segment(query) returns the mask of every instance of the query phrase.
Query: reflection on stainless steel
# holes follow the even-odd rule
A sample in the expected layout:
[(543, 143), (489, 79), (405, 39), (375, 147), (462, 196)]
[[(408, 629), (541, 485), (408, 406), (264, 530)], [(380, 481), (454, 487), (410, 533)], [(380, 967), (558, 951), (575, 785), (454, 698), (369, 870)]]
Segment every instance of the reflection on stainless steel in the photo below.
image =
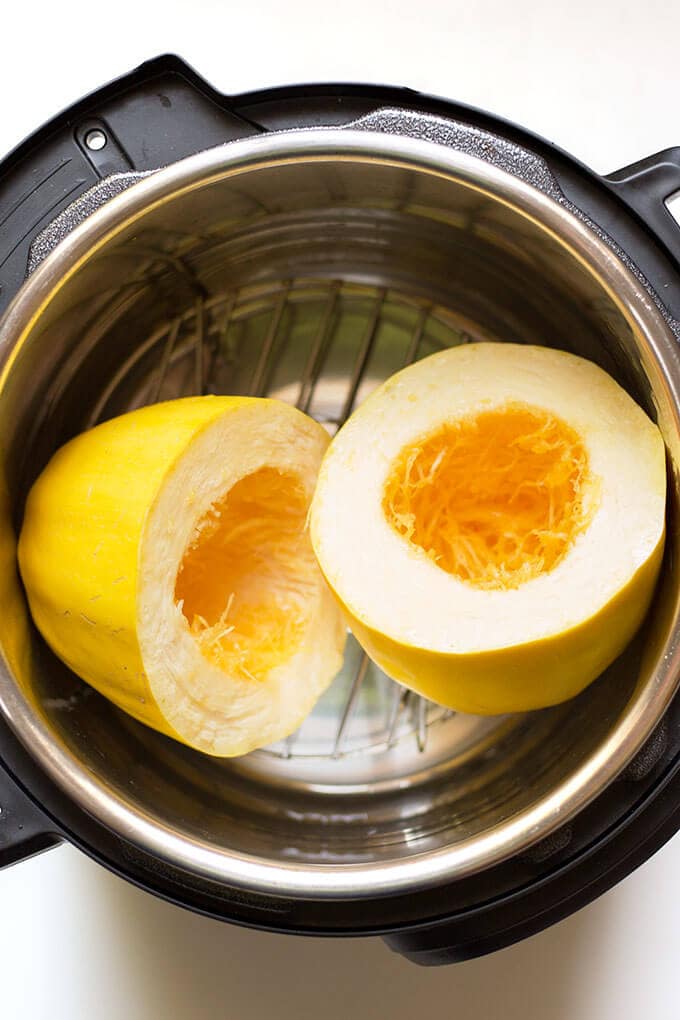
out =
[(211, 760), (138, 725), (88, 689), (57, 662), (27, 624), (26, 607), (12, 571), (2, 572), (0, 639), (10, 668), (0, 671), (0, 707), (14, 730), (54, 779), (85, 809), (133, 843), (190, 872), (236, 887), (272, 894), (340, 899), (386, 895), (455, 880), (507, 858), (548, 834), (592, 799), (640, 747), (671, 698), (678, 679), (677, 476), (679, 369), (671, 333), (639, 284), (602, 241), (560, 204), (524, 181), (458, 152), (409, 138), (329, 130), (256, 138), (198, 155), (147, 178), (107, 204), (73, 233), (36, 271), (0, 325), (0, 433), (3, 437), (0, 548), (8, 562), (26, 488), (56, 447), (83, 427), (143, 403), (191, 392), (266, 393), (299, 405), (333, 431), (374, 386), (406, 362), (451, 344), (487, 338), (552, 344), (593, 358), (627, 387), (662, 425), (672, 459), (669, 557), (654, 612), (638, 638), (601, 679), (571, 703), (524, 716), (483, 719), (446, 712), (396, 688), (350, 640), (342, 672), (310, 718), (288, 742), (236, 761)]

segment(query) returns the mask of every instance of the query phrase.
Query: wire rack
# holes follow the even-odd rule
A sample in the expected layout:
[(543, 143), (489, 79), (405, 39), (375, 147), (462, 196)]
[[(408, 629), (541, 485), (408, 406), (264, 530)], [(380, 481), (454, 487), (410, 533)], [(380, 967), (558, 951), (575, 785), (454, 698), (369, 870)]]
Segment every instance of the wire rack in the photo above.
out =
[[(190, 394), (231, 393), (278, 397), (314, 416), (332, 435), (375, 386), (395, 371), (436, 350), (483, 338), (447, 309), (396, 288), (337, 280), (292, 279), (245, 287), (207, 298), (199, 293), (186, 311), (151, 334), (113, 377), (90, 416), (89, 425), (138, 406)], [(452, 714), (389, 681), (349, 636), (344, 667), (329, 692), (307, 722), (287, 740), (260, 753), (286, 758), (298, 755), (336, 759), (349, 754), (386, 751), (405, 739), (414, 739), (419, 752), (425, 751), (431, 726)]]

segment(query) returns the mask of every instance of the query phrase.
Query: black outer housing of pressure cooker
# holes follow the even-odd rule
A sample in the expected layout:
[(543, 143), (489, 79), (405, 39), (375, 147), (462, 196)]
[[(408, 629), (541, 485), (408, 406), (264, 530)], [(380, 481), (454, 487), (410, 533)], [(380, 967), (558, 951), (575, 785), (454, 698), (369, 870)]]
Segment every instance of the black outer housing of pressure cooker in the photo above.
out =
[[(383, 935), (392, 948), (418, 964), (436, 965), (480, 956), (530, 936), (589, 903), (649, 858), (680, 828), (680, 698), (678, 694), (649, 741), (620, 777), (577, 817), (530, 850), (476, 876), (382, 904), (382, 924), (372, 923), (370, 902), (359, 899), (342, 904), (305, 903), (305, 923), (298, 918), (297, 901), (249, 893), (189, 875), (125, 841), (81, 810), (49, 778), (0, 719), (0, 869), (67, 840), (128, 881), (171, 902), (213, 917), (256, 928), (296, 934)], [(77, 103), (33, 134), (0, 164), (0, 314), (4, 311), (26, 277), (29, 251), (37, 235), (69, 204), (104, 178), (119, 172), (153, 170), (226, 141), (284, 129), (345, 125), (384, 106), (437, 115), (480, 128), (524, 147), (544, 159), (567, 199), (613, 239), (644, 275), (674, 319), (680, 320), (680, 230), (664, 201), (680, 188), (680, 147), (666, 150), (602, 178), (543, 139), (481, 111), (402, 88), (339, 84), (293, 86), (233, 96), (220, 95), (178, 57), (163, 55)], [(84, 139), (97, 128), (105, 133), (106, 145), (97, 151), (89, 148)]]

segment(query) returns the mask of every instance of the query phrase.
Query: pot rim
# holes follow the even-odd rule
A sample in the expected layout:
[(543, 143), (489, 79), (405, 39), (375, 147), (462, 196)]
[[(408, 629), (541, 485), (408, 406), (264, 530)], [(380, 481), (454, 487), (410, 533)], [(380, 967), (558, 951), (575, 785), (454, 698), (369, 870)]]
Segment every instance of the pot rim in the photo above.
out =
[[(0, 671), (0, 709), (12, 730), (46, 773), (79, 807), (135, 846), (190, 873), (237, 888), (267, 895), (312, 899), (343, 900), (395, 895), (462, 879), (514, 856), (550, 834), (589, 804), (635, 755), (660, 720), (680, 681), (676, 602), (670, 638), (658, 652), (648, 679), (639, 685), (613, 731), (572, 775), (532, 806), (483, 833), (449, 847), (382, 862), (330, 866), (282, 862), (212, 846), (209, 842), (182, 834), (112, 790), (80, 764), (78, 758), (59, 741), (32, 709), (4, 662)], [(680, 442), (680, 371), (676, 338), (642, 284), (600, 237), (564, 206), (525, 181), (480, 159), (430, 141), (363, 130), (320, 128), (289, 131), (232, 142), (199, 153), (156, 171), (107, 202), (68, 235), (24, 283), (0, 322), (0, 396), (22, 343), (42, 310), (79, 267), (127, 226), (156, 207), (223, 178), (300, 160), (347, 160), (405, 167), (457, 181), (509, 206), (540, 225), (577, 259), (585, 263), (631, 326), (655, 392), (663, 391), (672, 414), (663, 424), (674, 445)]]

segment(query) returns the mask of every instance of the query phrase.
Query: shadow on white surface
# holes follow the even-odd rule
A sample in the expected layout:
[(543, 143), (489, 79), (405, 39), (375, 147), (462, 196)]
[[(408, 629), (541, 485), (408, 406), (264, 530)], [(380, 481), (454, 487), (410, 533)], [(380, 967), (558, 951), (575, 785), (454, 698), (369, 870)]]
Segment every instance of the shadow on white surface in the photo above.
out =
[(350, 1017), (412, 1020), (428, 1010), (451, 1017), (509, 1020), (573, 1020), (584, 1015), (579, 1011), (579, 971), (592, 945), (606, 930), (608, 919), (606, 908), (595, 917), (584, 913), (554, 931), (484, 959), (446, 968), (420, 969), (390, 952), (379, 939), (348, 940), (288, 937), (244, 930), (198, 917), (156, 900), (107, 875), (91, 873), (91, 897), (106, 901), (110, 922), (129, 955), (128, 985), (134, 997), (133, 1017), (193, 1020), (221, 1017), (255, 1020), (273, 1016), (280, 1020), (346, 1020)]
[(677, 1020), (677, 949), (680, 939), (680, 843), (679, 836), (633, 876), (585, 910), (538, 936), (489, 957), (445, 968), (419, 969), (391, 953), (379, 940), (302, 939), (243, 930), (178, 909), (136, 889), (102, 869), (73, 848), (64, 847), (0, 873), (0, 1017), (4, 1020), (196, 1020), (417, 1020), (427, 1016), (473, 1020)]

